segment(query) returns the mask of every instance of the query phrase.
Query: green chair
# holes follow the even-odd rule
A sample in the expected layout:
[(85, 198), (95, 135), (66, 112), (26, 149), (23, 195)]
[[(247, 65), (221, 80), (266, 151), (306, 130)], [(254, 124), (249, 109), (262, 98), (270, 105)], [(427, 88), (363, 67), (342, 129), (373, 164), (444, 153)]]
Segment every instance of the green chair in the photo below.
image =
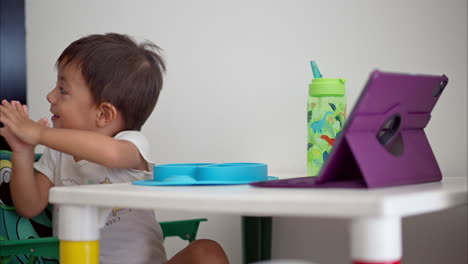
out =
[(200, 222), (208, 221), (204, 218), (200, 218), (198, 219), (194, 219), (174, 221), (160, 222), (161, 227), (163, 232), (163, 238), (170, 237), (178, 237), (189, 242), (189, 243), (193, 242), (196, 238), (197, 233)]
[[(0, 264), (19, 263), (38, 263), (42, 264), (53, 263), (58, 263), (59, 252), (58, 248), (59, 242), (56, 237), (39, 237), (38, 233), (42, 233), (38, 229), (47, 228), (51, 229), (51, 220), (43, 217), (47, 215), (43, 213), (39, 216), (33, 219), (27, 219), (22, 217), (17, 214), (14, 208), (10, 206), (0, 205), (0, 218), (2, 223), (0, 226)], [(36, 220), (42, 220), (48, 220), (47, 226), (39, 224)]]
[[(47, 264), (58, 263), (59, 253), (59, 240), (51, 235), (52, 222), (51, 221), (51, 207), (46, 208), (46, 210), (39, 215), (31, 219), (24, 218), (18, 215), (13, 206), (5, 205), (5, 199), (11, 204), (8, 185), (11, 174), (11, 153), (7, 151), (0, 151), (0, 264), (34, 263), (43, 264)], [(208, 220), (203, 218), (201, 219), (195, 219), (175, 221), (160, 222), (164, 238), (175, 236), (187, 241), (190, 243), (195, 240), (200, 222)], [(36, 160), (41, 156), (38, 153)]]

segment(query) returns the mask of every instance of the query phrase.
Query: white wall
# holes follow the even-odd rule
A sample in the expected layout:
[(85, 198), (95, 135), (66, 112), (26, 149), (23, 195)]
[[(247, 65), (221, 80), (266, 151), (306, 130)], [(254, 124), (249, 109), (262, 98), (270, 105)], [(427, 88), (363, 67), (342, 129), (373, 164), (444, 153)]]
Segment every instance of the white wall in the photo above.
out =
[[(316, 59), (325, 77), (342, 77), (347, 79), (348, 105), (353, 105), (371, 70), (378, 68), (382, 70), (447, 75), (450, 81), (433, 114), (427, 133), (445, 177), (467, 174), (467, 0), (434, 1), (414, 0), (377, 1), (373, 0), (341, 1), (280, 1), (258, 0), (218, 1), (214, 0), (194, 1), (91, 1), (29, 0), (26, 4), (27, 17), (28, 101), (34, 117), (50, 116), (45, 95), (55, 84), (54, 62), (63, 49), (72, 41), (87, 34), (111, 32), (128, 33), (138, 40), (149, 39), (164, 49), (168, 68), (165, 85), (155, 112), (142, 130), (151, 141), (153, 159), (158, 163), (201, 162), (266, 162), (272, 175), (300, 175), (305, 173), (306, 117), (307, 86), (311, 78), (309, 60)], [(404, 220), (404, 263), (467, 263), (466, 211), (467, 207), (425, 217), (415, 217)], [(346, 263), (348, 255), (347, 221), (323, 219), (315, 220), (278, 218), (274, 220), (273, 257), (300, 257), (322, 263)], [(218, 240), (227, 251), (232, 263), (240, 263), (242, 258), (240, 242), (240, 217), (209, 215), (209, 222), (202, 225), (199, 236)], [(162, 220), (198, 216), (171, 212), (159, 212)], [(182, 244), (169, 241), (170, 253)]]

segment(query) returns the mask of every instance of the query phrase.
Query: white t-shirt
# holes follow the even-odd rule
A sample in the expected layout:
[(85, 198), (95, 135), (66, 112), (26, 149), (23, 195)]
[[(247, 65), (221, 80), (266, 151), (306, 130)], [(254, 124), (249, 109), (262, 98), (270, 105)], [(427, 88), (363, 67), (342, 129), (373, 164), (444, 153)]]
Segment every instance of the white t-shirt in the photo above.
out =
[[(161, 228), (154, 216), (153, 211), (132, 209), (123, 209), (119, 208), (111, 211), (100, 234), (100, 264), (106, 264), (133, 263), (131, 264), (163, 263), (167, 261), (163, 243), (163, 237)], [(134, 169), (120, 169), (110, 168), (84, 160), (76, 162), (72, 156), (52, 149), (46, 148), (40, 160), (34, 164), (34, 168), (49, 178), (55, 186), (66, 186), (96, 184), (106, 184), (128, 182), (137, 180), (150, 179), (152, 175), (153, 164), (149, 159), (149, 144), (144, 135), (137, 131), (122, 131), (113, 138), (120, 140), (126, 140), (134, 144), (148, 164), (148, 172)]]

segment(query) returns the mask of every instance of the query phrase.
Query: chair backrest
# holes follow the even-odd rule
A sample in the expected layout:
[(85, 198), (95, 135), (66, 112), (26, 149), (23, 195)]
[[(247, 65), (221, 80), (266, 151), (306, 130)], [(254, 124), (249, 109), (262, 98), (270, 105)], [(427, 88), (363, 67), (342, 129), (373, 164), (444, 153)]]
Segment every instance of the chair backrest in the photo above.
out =
[[(0, 151), (0, 222), (2, 223), (0, 226), (0, 240), (2, 247), (0, 250), (0, 263), (9, 263), (13, 264), (20, 263), (28, 263), (30, 258), (29, 254), (20, 254), (13, 256), (9, 256), (4, 252), (7, 252), (7, 240), (9, 245), (21, 245), (20, 241), (33, 240), (33, 239), (51, 237), (52, 235), (52, 227), (51, 208), (49, 207), (36, 217), (29, 219), (23, 217), (17, 214), (11, 200), (9, 188), (9, 184), (11, 177), (11, 153), (7, 151)], [(52, 257), (38, 257), (35, 263), (57, 263), (57, 261)]]
[(200, 223), (208, 220), (205, 218), (201, 218), (197, 219), (181, 220), (176, 221), (160, 222), (161, 227), (163, 231), (163, 238), (169, 237), (176, 236), (186, 241), (191, 242), (195, 240), (197, 235), (198, 229)]

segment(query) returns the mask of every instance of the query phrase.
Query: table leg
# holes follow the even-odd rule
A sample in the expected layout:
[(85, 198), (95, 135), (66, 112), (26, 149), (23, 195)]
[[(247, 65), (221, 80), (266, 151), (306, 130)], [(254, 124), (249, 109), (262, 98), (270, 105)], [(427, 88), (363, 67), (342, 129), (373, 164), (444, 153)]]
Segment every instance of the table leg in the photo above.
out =
[(246, 264), (262, 260), (267, 260), (271, 259), (271, 250), (272, 228), (272, 217), (242, 217), (243, 241), (243, 260), (245, 264)]
[(88, 206), (78, 206), (64, 205), (59, 207), (58, 212), (58, 217), (59, 221), (58, 226), (58, 236), (60, 240), (60, 263), (65, 264), (99, 264), (99, 229), (101, 225), (99, 223), (99, 211), (97, 208)]
[(66, 241), (60, 240), (60, 263), (69, 264), (98, 264), (99, 258), (99, 241)]
[(373, 218), (362, 218), (352, 220), (351, 227), (351, 253), (353, 264), (401, 264), (402, 251), (401, 218), (397, 217), (377, 217)]

